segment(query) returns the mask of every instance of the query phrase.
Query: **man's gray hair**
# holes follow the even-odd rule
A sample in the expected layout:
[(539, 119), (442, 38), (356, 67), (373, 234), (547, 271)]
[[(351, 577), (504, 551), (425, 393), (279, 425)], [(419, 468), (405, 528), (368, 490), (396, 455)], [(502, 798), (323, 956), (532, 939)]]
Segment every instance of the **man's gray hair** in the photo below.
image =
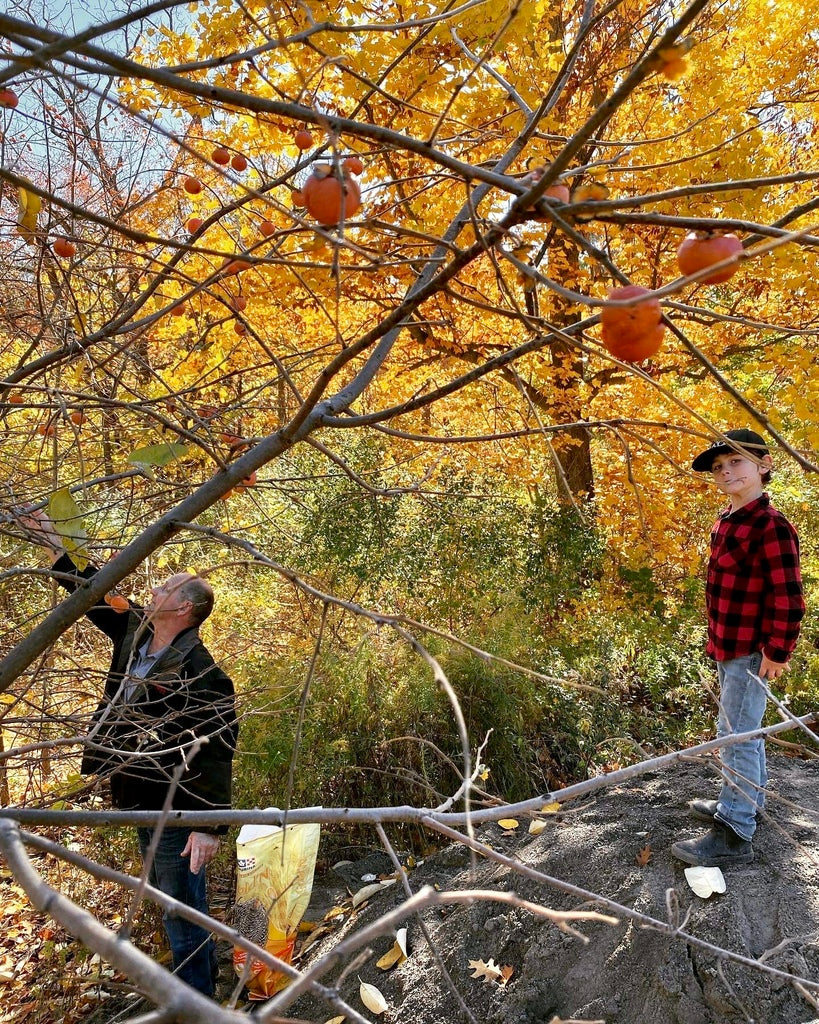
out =
[(190, 601), (192, 605), (192, 616), (197, 626), (206, 620), (212, 611), (214, 603), (214, 595), (212, 587), (206, 580), (199, 576), (192, 576), (180, 586), (180, 593), (184, 600)]

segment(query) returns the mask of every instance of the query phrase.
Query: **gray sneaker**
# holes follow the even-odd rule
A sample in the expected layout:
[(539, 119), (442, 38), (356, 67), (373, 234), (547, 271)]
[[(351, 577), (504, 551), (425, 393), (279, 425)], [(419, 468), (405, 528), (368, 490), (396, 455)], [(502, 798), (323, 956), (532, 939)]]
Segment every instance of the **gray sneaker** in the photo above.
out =
[(704, 835), (698, 839), (685, 840), (672, 844), (671, 850), (672, 855), (687, 864), (697, 866), (711, 866), (720, 867), (752, 863), (753, 859), (753, 850), (752, 843), (737, 835), (731, 828), (716, 821), (712, 828)]
[(695, 799), (689, 802), (689, 809), (691, 816), (697, 819), (713, 823), (717, 808), (717, 800)]

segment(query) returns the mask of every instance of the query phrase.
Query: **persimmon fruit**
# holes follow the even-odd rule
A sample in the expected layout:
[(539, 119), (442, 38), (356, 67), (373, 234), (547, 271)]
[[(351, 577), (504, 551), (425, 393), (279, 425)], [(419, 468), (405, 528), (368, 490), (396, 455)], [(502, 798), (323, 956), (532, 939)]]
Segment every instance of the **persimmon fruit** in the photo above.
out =
[(270, 220), (263, 220), (260, 225), (260, 232), (265, 237), (270, 237), (276, 232), (276, 226)]
[(245, 439), (240, 436), (230, 432), (225, 432), (220, 435), (222, 439), (229, 447), (234, 448), (246, 445)]
[(37, 433), (44, 437), (54, 437), (56, 430), (54, 423), (42, 423), (37, 426)]
[(239, 336), (244, 336), (247, 332), (247, 328), (245, 324), (240, 321), (235, 321), (233, 325), (234, 334), (235, 333)]
[(677, 255), (678, 266), (682, 274), (688, 276), (726, 259), (734, 260), (730, 265), (700, 279), (700, 283), (713, 284), (725, 282), (736, 273), (739, 266), (738, 256), (744, 249), (738, 237), (732, 233), (724, 234), (693, 232), (688, 234), (678, 248)]
[(252, 265), (249, 261), (242, 259), (232, 259), (226, 261), (221, 272), (226, 276), (232, 276), (250, 268)]
[(218, 147), (213, 150), (211, 157), (212, 161), (217, 164), (223, 166), (227, 166), (230, 162), (231, 156), (228, 150), (223, 147)]
[(187, 314), (187, 304), (183, 301), (178, 303), (171, 307), (170, 312), (169, 310), (171, 316), (179, 317)]
[(236, 311), (240, 312), (246, 309), (248, 302), (247, 298), (241, 295), (237, 295), (232, 298), (230, 302), (231, 307)]
[(123, 596), (108, 592), (104, 597), (104, 602), (115, 611), (120, 613), (127, 612), (130, 606), (128, 600)]
[(254, 469), (249, 476), (243, 479), (240, 483), (236, 485), (235, 490), (236, 493), (243, 493), (247, 488), (255, 487), (257, 479), (257, 474)]
[(570, 191), (567, 185), (558, 183), (550, 186), (545, 190), (544, 195), (558, 200), (563, 203), (568, 203), (570, 200)]
[(191, 234), (196, 233), (202, 226), (203, 222), (202, 218), (192, 217), (186, 221), (186, 229)]
[(328, 165), (318, 165), (302, 187), (304, 203), (309, 213), (322, 225), (329, 226), (338, 224), (343, 218), (347, 220), (355, 214), (361, 206), (360, 189), (354, 180), (346, 177), (341, 180), (332, 174)]
[(17, 95), (12, 89), (6, 88), (0, 90), (0, 107), (11, 109), (16, 108), (19, 102), (19, 99)]
[(363, 161), (357, 156), (353, 155), (344, 159), (342, 162), (342, 166), (345, 172), (358, 175), (362, 173), (364, 166)]
[(76, 410), (70, 413), (69, 418), (72, 423), (79, 426), (85, 423), (87, 419), (86, 415), (80, 410)]
[(193, 176), (186, 176), (183, 182), (183, 187), (186, 192), (191, 195), (196, 195), (202, 192), (203, 188), (202, 182), (197, 178)]
[(295, 207), (303, 208), (305, 204), (304, 201), (304, 196), (302, 190), (292, 190), (291, 198)]
[(313, 136), (307, 129), (301, 129), (295, 133), (294, 142), (297, 148), (304, 150), (311, 148), (313, 145)]
[(59, 238), (54, 241), (52, 248), (55, 254), (62, 258), (72, 258), (76, 253), (76, 247), (72, 242), (65, 238)]
[(14, 392), (8, 397), (7, 401), (11, 404), (23, 404), (24, 399), (22, 395), (18, 392)]
[(655, 354), (661, 346), (665, 329), (659, 300), (651, 296), (648, 290), (637, 284), (610, 290), (607, 296), (608, 300), (639, 300), (643, 295), (648, 297), (629, 306), (604, 306), (601, 315), (603, 345), (615, 358), (628, 362), (639, 362)]
[(234, 154), (230, 161), (231, 167), (238, 172), (242, 172), (246, 170), (248, 165), (247, 159), (241, 154)]

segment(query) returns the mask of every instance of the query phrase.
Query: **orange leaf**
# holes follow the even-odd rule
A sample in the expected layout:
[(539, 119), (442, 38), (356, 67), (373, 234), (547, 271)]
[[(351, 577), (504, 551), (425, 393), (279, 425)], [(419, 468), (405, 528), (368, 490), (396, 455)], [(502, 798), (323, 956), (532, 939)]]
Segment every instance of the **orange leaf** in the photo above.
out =
[(636, 862), (638, 866), (643, 867), (647, 865), (653, 855), (650, 845), (646, 844), (647, 845), (639, 850), (635, 857)]

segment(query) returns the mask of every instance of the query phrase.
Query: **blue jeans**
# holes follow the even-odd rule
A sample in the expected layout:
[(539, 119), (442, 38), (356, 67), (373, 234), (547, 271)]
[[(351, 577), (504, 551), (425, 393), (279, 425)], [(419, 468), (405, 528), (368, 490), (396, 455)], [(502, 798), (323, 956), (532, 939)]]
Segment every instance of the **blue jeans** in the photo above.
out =
[[(764, 790), (767, 783), (767, 776), (764, 739), (760, 738), (730, 745), (721, 749), (724, 780), (718, 801), (716, 819), (730, 826), (742, 839), (751, 840), (756, 828), (756, 811), (764, 807)], [(760, 727), (765, 713), (767, 700), (764, 690), (750, 673), (759, 674), (762, 656), (760, 652), (717, 664), (721, 703), (718, 724), (718, 737), (754, 730)]]
[[(161, 835), (150, 873), (150, 883), (167, 895), (204, 913), (209, 914), (206, 885), (206, 869), (202, 867), (197, 875), (190, 872), (189, 857), (180, 857), (191, 831), (187, 828), (166, 828)], [(180, 979), (209, 997), (214, 994), (217, 966), (215, 944), (210, 932), (182, 918), (165, 913), (162, 918), (171, 949), (174, 971)], [(144, 858), (152, 837), (153, 829), (137, 828), (139, 847)]]

